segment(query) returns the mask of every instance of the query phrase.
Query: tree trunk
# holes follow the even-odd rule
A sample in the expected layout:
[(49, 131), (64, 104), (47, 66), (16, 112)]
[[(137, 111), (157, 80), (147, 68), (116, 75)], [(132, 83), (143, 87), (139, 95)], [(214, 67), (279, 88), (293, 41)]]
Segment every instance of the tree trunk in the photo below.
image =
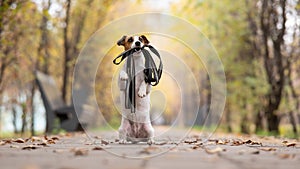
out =
[(22, 121), (21, 134), (24, 134), (25, 132), (25, 131), (27, 124), (27, 120), (26, 122), (27, 118), (27, 107), (26, 103), (22, 103), (21, 105), (22, 109)]
[(263, 123), (264, 119), (264, 113), (261, 111), (260, 111), (256, 114), (255, 125), (255, 132), (257, 133), (264, 130), (265, 129), (264, 126), (264, 121)]
[(295, 113), (292, 111), (289, 112), (289, 113), (291, 125), (292, 125), (293, 131), (296, 137), (297, 135), (298, 137), (298, 132), (297, 127), (298, 121), (296, 113)]
[[(283, 37), (285, 33), (286, 25), (285, 27), (286, 19), (286, 0), (280, 0), (277, 6), (274, 1), (263, 0), (262, 5), (260, 17), (260, 24), (263, 36), (263, 42), (264, 50), (263, 59), (268, 81), (270, 88), (267, 96), (268, 100), (265, 110), (268, 123), (268, 129), (270, 132), (279, 133), (279, 125), (280, 119), (276, 112), (278, 109), (281, 101), (283, 88), (284, 84), (284, 75), (283, 58), (282, 54), (281, 47), (284, 43)], [(282, 10), (281, 14), (277, 11), (279, 8)], [(268, 51), (272, 47), (272, 52)], [(277, 27), (281, 24), (281, 28)], [(273, 9), (275, 5), (277, 8)]]
[(14, 129), (14, 133), (17, 134), (18, 133), (17, 124), (17, 113), (15, 105), (13, 105), (12, 109), (13, 117), (12, 121)]
[(34, 101), (34, 97), (36, 89), (36, 84), (34, 79), (32, 83), (31, 95), (30, 99), (31, 115), (31, 135), (34, 136), (35, 134), (34, 123), (35, 125), (35, 116), (34, 118), (35, 114), (35, 110)]
[(63, 78), (62, 95), (63, 99), (66, 103), (67, 99), (67, 87), (69, 84), (69, 65), (70, 57), (71, 57), (69, 53), (70, 51), (69, 41), (68, 37), (69, 21), (70, 14), (71, 0), (67, 0), (66, 12), (65, 21), (65, 27), (63, 33), (64, 31), (64, 56), (63, 71)]

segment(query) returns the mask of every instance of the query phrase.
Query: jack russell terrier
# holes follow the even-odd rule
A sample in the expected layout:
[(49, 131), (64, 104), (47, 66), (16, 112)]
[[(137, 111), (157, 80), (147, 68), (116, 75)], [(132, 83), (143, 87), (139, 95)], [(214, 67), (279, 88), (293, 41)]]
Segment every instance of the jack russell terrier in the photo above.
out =
[[(128, 62), (125, 62), (120, 72), (118, 82), (119, 87), (121, 92), (120, 95), (122, 118), (121, 124), (119, 128), (119, 143), (122, 144), (129, 142), (135, 143), (140, 142), (148, 142), (148, 144), (154, 143), (154, 130), (151, 124), (150, 115), (150, 96), (151, 84), (147, 83), (146, 84), (144, 71), (145, 67), (145, 59), (143, 53), (141, 49), (144, 45), (148, 45), (149, 43), (148, 39), (143, 35), (139, 36), (123, 36), (117, 43), (118, 46), (123, 46), (125, 51), (130, 50), (128, 49), (136, 48), (132, 54), (131, 58), (128, 57), (127, 59), (131, 59), (131, 66), (134, 66), (134, 75), (128, 75)], [(126, 98), (126, 91), (131, 80), (135, 81), (132, 91), (134, 88), (134, 98), (133, 102), (134, 108), (134, 114), (130, 108), (126, 107), (127, 102)]]

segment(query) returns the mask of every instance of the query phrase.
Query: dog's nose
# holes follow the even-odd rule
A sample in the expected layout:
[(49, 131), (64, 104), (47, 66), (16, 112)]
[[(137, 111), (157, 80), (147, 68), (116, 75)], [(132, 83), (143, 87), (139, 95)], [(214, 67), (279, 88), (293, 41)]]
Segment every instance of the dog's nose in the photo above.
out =
[(141, 44), (141, 42), (137, 41), (135, 43), (136, 46), (140, 46)]

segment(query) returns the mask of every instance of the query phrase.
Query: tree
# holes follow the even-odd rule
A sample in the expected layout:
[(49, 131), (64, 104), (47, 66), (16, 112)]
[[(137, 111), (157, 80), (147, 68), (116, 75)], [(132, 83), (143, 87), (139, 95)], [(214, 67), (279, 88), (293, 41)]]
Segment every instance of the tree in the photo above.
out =
[(265, 112), (267, 117), (268, 123), (268, 131), (279, 133), (279, 125), (280, 119), (276, 111), (279, 107), (282, 97), (282, 93), (285, 82), (284, 75), (284, 67), (283, 63), (284, 58), (282, 54), (282, 47), (284, 43), (284, 38), (286, 27), (286, 0), (263, 0), (262, 5), (260, 11), (260, 28), (262, 32), (263, 49), (263, 57), (266, 74), (268, 83), (270, 87), (269, 91), (267, 96), (268, 102), (265, 108)]

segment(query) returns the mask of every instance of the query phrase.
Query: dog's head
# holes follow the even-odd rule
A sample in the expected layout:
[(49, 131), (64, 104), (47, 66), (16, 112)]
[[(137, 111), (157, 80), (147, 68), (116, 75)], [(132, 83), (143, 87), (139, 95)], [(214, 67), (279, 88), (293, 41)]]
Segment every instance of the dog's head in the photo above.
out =
[(136, 47), (141, 47), (146, 44), (149, 44), (149, 40), (147, 39), (145, 35), (137, 36), (128, 36), (124, 35), (119, 41), (118, 39), (117, 45), (120, 46), (124, 46), (124, 50), (126, 50)]

